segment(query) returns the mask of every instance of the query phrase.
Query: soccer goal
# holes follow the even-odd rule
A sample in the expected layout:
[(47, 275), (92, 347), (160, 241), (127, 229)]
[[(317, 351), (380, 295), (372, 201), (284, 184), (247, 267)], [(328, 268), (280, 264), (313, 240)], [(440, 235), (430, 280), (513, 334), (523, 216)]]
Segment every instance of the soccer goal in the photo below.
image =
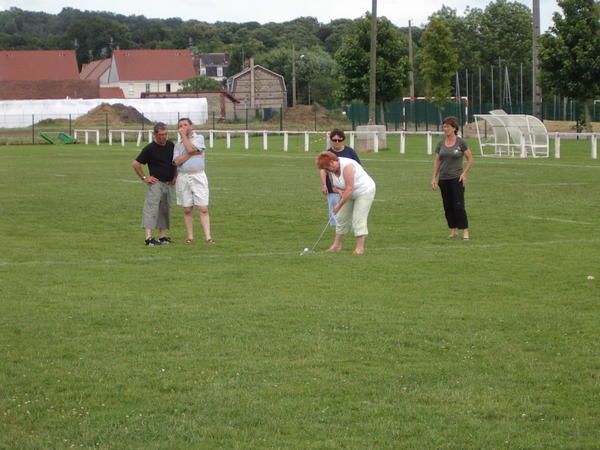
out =
[(487, 114), (478, 114), (474, 115), (480, 149), (482, 156), (509, 157), (519, 156), (523, 158), (528, 157), (549, 157), (549, 139), (546, 127), (540, 120), (533, 116), (520, 114), (508, 114), (502, 110), (494, 110)]
[[(422, 122), (441, 125), (439, 115), (439, 111), (435, 105), (426, 97), (402, 97), (402, 104), (403, 130), (407, 131), (409, 122), (417, 124)], [(464, 96), (453, 96), (448, 98), (444, 107), (445, 115), (451, 115), (455, 116), (466, 125), (469, 114), (469, 104), (468, 97)], [(434, 120), (427, 120), (432, 117)]]

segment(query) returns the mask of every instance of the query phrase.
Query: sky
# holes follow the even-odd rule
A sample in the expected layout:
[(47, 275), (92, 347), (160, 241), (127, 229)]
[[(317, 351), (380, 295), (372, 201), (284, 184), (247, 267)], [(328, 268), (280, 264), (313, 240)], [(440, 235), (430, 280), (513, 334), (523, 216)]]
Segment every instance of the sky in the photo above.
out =
[[(59, 13), (63, 7), (70, 7), (81, 10), (106, 11), (126, 15), (143, 15), (149, 18), (159, 18), (178, 17), (184, 20), (193, 19), (210, 23), (219, 21), (236, 22), (240, 23), (254, 21), (263, 24), (269, 22), (284, 22), (303, 16), (316, 17), (320, 23), (327, 23), (334, 19), (341, 18), (354, 19), (371, 10), (372, 0), (303, 0), (299, 1), (283, 0), (178, 0), (174, 3), (162, 0), (0, 0), (0, 11), (15, 7), (29, 11), (40, 11), (53, 14)], [(409, 19), (414, 26), (424, 25), (431, 14), (439, 10), (443, 4), (455, 10), (459, 16), (463, 16), (467, 7), (484, 9), (490, 0), (394, 0), (377, 0), (377, 15), (386, 17), (395, 25), (401, 27), (407, 26)], [(561, 12), (555, 0), (540, 0), (540, 17), (542, 34), (552, 25), (552, 16), (554, 12)], [(533, 0), (518, 0), (531, 9)]]

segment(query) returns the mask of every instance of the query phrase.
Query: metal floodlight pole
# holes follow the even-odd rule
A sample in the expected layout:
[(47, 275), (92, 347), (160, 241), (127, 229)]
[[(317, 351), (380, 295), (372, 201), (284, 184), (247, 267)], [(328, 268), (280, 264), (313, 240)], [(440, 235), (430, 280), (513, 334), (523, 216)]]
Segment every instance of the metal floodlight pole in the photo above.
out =
[(413, 46), (412, 34), (412, 30), (411, 19), (408, 22), (408, 29), (409, 45), (408, 49), (409, 55), (409, 83), (410, 95), (411, 99), (415, 97), (414, 74)]
[(533, 18), (532, 35), (532, 90), (533, 94), (532, 103), (532, 114), (539, 119), (542, 119), (541, 89), (539, 84), (537, 72), (538, 66), (538, 54), (537, 49), (538, 39), (540, 35), (540, 9), (539, 0), (533, 0), (532, 11)]
[(377, 0), (372, 0), (371, 36), (370, 43), (370, 77), (369, 100), (369, 125), (374, 125), (376, 121), (376, 55), (377, 33)]

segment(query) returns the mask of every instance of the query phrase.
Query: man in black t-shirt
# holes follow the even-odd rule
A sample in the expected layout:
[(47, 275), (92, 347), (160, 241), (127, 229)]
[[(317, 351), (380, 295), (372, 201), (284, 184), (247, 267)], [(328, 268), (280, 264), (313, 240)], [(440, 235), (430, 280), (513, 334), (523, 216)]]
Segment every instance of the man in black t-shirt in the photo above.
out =
[[(131, 165), (138, 176), (147, 186), (147, 191), (145, 199), (142, 220), (142, 227), (145, 233), (145, 246), (152, 246), (171, 243), (171, 239), (165, 234), (170, 226), (170, 207), (172, 203), (174, 185), (176, 177), (176, 168), (172, 163), (174, 144), (168, 140), (168, 129), (164, 123), (158, 122), (154, 127), (154, 141), (143, 148)], [(151, 234), (154, 229), (159, 229), (159, 240), (155, 239)], [(144, 174), (142, 165), (147, 165), (149, 169), (149, 177)]]

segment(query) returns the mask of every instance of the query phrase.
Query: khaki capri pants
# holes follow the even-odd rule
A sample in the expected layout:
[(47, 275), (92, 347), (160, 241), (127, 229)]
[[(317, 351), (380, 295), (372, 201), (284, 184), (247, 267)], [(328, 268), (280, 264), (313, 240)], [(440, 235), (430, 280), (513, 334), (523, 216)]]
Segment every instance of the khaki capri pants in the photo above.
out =
[(346, 234), (352, 229), (354, 236), (361, 236), (368, 235), (367, 219), (375, 196), (376, 188), (358, 195), (356, 198), (348, 200), (337, 213), (336, 218), (336, 233), (342, 235)]

